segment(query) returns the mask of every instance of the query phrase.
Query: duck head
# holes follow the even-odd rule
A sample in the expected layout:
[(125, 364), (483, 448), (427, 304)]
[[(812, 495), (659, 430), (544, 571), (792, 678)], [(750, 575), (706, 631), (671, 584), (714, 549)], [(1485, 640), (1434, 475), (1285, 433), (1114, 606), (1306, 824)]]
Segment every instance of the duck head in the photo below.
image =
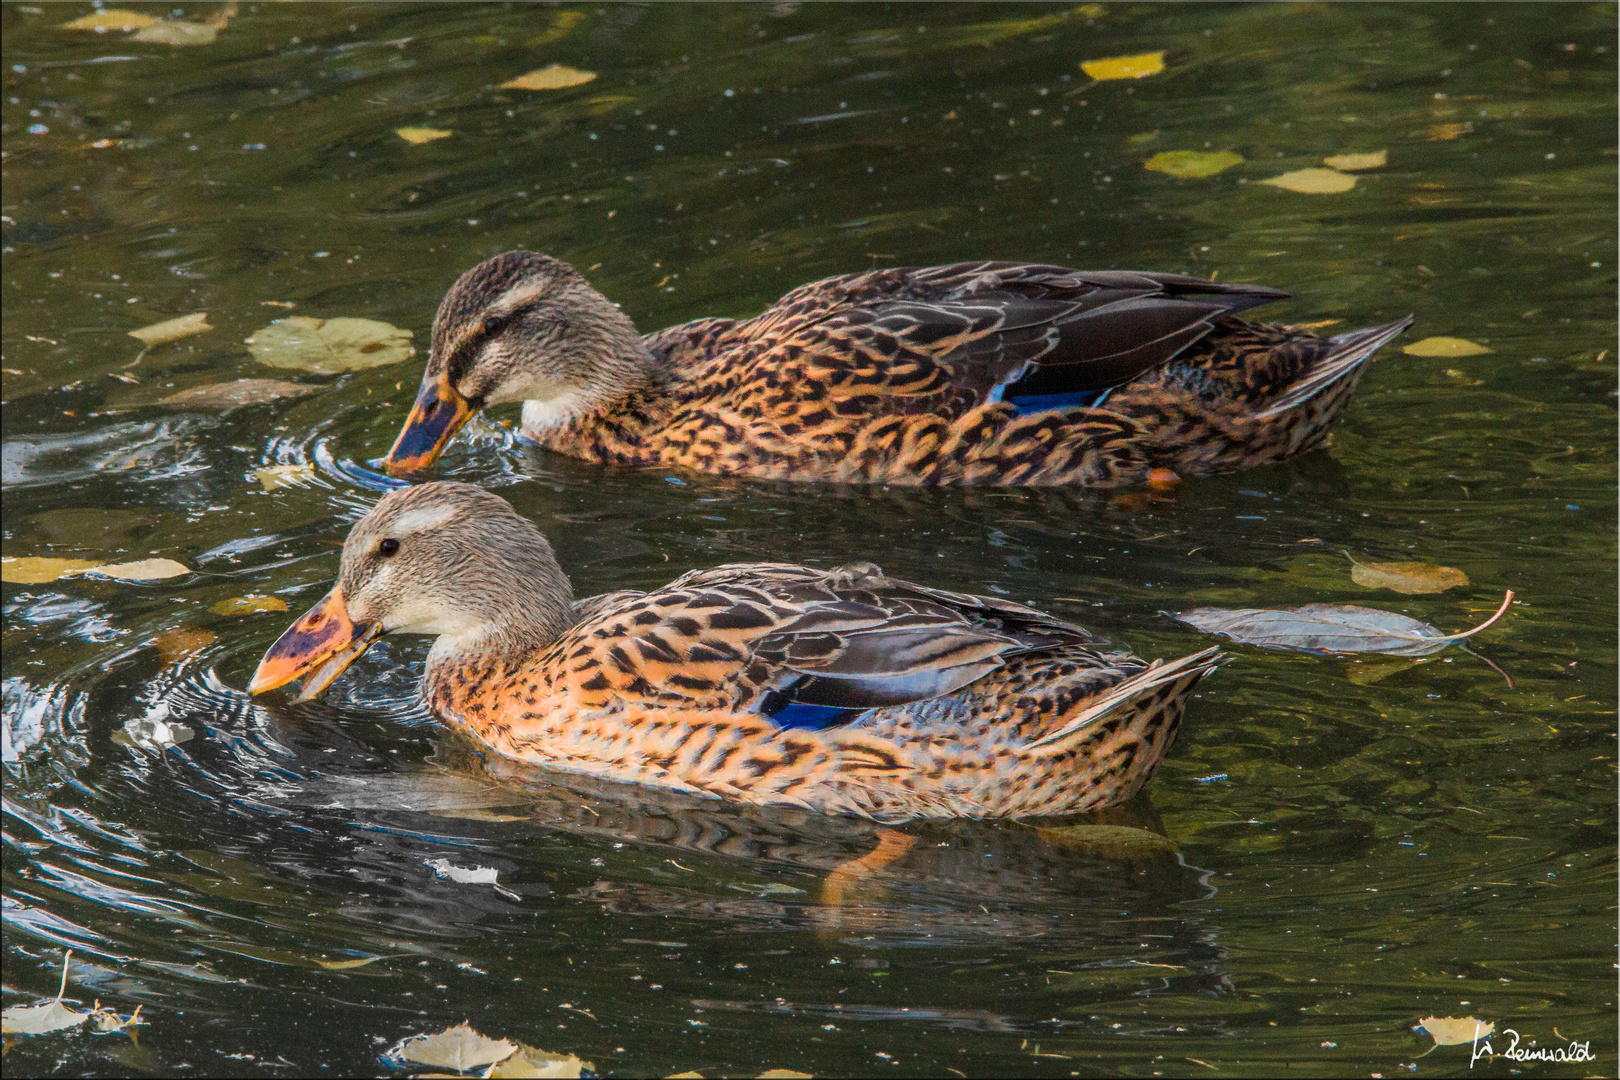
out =
[(385, 462), (394, 474), (427, 467), (473, 413), (486, 405), (525, 401), (524, 426), (531, 431), (560, 426), (629, 394), (652, 378), (652, 363), (630, 319), (596, 290), (569, 263), (521, 249), (494, 257), (463, 273), (443, 300), (434, 319), (429, 360), (416, 402)]
[(571, 588), (543, 535), (501, 498), (472, 485), (440, 481), (391, 491), (352, 529), (344, 543), (337, 583), (332, 590), (279, 637), (264, 655), (247, 689), (259, 694), (307, 675), (299, 702), (319, 695), (381, 635), (399, 632), (438, 636), (428, 662), (429, 676), (437, 662), (459, 656), (504, 657), (535, 649), (561, 635), (573, 621)]

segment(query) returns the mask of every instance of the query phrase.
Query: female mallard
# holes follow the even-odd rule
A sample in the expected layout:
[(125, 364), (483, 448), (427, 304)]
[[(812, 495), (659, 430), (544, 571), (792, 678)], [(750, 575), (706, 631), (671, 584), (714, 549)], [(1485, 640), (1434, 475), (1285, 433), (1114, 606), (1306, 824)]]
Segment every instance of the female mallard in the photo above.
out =
[(488, 404), (523, 401), (522, 433), (554, 451), (598, 463), (674, 467), (778, 479), (902, 484), (1117, 485), (1216, 473), (1278, 461), (1318, 445), (1350, 397), (1363, 363), (1411, 320), (1328, 338), (1276, 324), (1245, 323), (1234, 313), (1289, 296), (1284, 291), (1169, 274), (1077, 271), (1046, 265), (990, 262), (881, 270), (826, 279), (797, 289), (750, 320), (702, 319), (642, 337), (623, 313), (566, 263), (532, 252), (514, 250), (463, 273), (437, 311), (427, 369), (417, 401), (386, 461), (393, 471), (426, 467), (473, 412)]
[(500, 498), (471, 485), (439, 482), (390, 491), (352, 530), (344, 544), (337, 586), (269, 647), (249, 686), (251, 694), (269, 690), (308, 673), (301, 700), (320, 693), (382, 633), (436, 634), (424, 677), (424, 695), (434, 710), (502, 755), (559, 769), (762, 804), (780, 804), (896, 822), (913, 818), (1054, 815), (1098, 810), (1128, 798), (1149, 779), (1173, 741), (1188, 693), (1218, 662), (1215, 648), (1151, 666), (1129, 653), (1101, 652), (1089, 632), (1017, 603), (940, 591), (888, 578), (867, 563), (826, 571), (786, 564), (736, 564), (693, 572), (649, 593), (621, 591), (576, 601), (542, 534)]

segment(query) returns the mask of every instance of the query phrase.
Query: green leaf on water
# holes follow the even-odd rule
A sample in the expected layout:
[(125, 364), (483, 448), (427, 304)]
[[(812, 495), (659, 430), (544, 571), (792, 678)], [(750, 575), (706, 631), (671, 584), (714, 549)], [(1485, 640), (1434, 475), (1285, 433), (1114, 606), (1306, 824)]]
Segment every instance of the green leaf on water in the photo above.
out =
[(1143, 164), (1146, 169), (1163, 173), (1184, 179), (1212, 176), (1243, 162), (1243, 156), (1231, 151), (1207, 152), (1191, 150), (1178, 150), (1157, 153)]
[(325, 319), (290, 315), (255, 332), (246, 342), (255, 360), (270, 366), (332, 374), (393, 364), (415, 355), (415, 349), (408, 343), (412, 332), (376, 320), (348, 317)]

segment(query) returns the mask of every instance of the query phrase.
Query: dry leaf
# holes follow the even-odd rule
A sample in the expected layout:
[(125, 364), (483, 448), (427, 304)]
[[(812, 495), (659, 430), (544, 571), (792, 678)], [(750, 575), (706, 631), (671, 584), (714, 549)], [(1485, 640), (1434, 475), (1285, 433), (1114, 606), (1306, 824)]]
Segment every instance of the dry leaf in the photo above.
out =
[(53, 1001), (29, 1006), (14, 1006), (6, 1008), (0, 1014), (0, 1029), (6, 1034), (43, 1034), (76, 1026), (86, 1020), (90, 1014), (77, 1012), (62, 1004), (72, 950), (65, 951), (62, 976), (58, 994)]
[(549, 90), (566, 88), (588, 83), (597, 77), (596, 73), (577, 69), (565, 65), (553, 64), (544, 68), (536, 70), (500, 84), (503, 89)]
[(271, 491), (282, 487), (301, 486), (314, 478), (316, 470), (312, 464), (288, 464), (257, 469), (253, 474), (261, 483), (265, 491)]
[(1445, 123), (1430, 125), (1424, 132), (1428, 141), (1442, 141), (1453, 140), (1474, 130), (1472, 122), (1462, 122), (1460, 123)]
[(561, 1080), (574, 1080), (587, 1070), (594, 1072), (594, 1065), (572, 1055), (558, 1055), (536, 1048), (519, 1044), (517, 1052), (496, 1065), (488, 1075), (496, 1080), (508, 1078), (557, 1078)]
[(107, 31), (111, 30), (128, 31), (149, 27), (157, 21), (154, 17), (137, 12), (115, 9), (110, 9), (89, 14), (63, 24), (61, 28), (76, 30)]
[(1422, 1030), (1433, 1038), (1437, 1046), (1455, 1045), (1474, 1042), (1478, 1038), (1486, 1038), (1494, 1032), (1494, 1023), (1485, 1023), (1472, 1017), (1456, 1018), (1444, 1018), (1430, 1017), (1421, 1020), (1414, 1030)]
[(664, 1080), (705, 1080), (702, 1074), (694, 1070), (690, 1070), (675, 1074), (671, 1074)]
[(97, 561), (40, 557), (0, 558), (0, 581), (16, 584), (38, 584), (56, 581), (66, 575), (85, 570), (98, 565)]
[(213, 329), (206, 320), (206, 312), (198, 312), (168, 320), (129, 332), (129, 336), (140, 339), (147, 347), (176, 340)]
[(1446, 357), (1451, 358), (1485, 354), (1493, 352), (1490, 348), (1461, 338), (1438, 336), (1425, 338), (1402, 347), (1403, 353), (1416, 356)]
[(1318, 194), (1341, 193), (1353, 189), (1357, 180), (1355, 176), (1325, 168), (1309, 168), (1289, 172), (1259, 182), (1263, 184), (1301, 193)]
[(83, 574), (110, 578), (127, 581), (141, 581), (160, 580), (191, 573), (191, 569), (173, 559), (155, 558), (125, 563), (93, 566), (82, 571)]
[(193, 22), (181, 20), (162, 20), (140, 29), (131, 40), (181, 46), (207, 45), (215, 41), (219, 29), (209, 23)]
[(142, 1006), (138, 1005), (133, 1013), (126, 1017), (122, 1016), (113, 1009), (101, 1007), (98, 998), (90, 1014), (98, 1034), (108, 1034), (123, 1031), (132, 1026), (143, 1026), (147, 1023), (139, 1016)]
[(1355, 171), (1383, 167), (1387, 162), (1387, 151), (1379, 150), (1371, 152), (1346, 154), (1331, 156), (1324, 159), (1324, 164), (1330, 168), (1342, 171)]
[(250, 596), (231, 598), (217, 602), (209, 607), (209, 611), (216, 614), (228, 616), (237, 616), (262, 612), (284, 612), (288, 610), (286, 602), (277, 597)]
[(812, 1074), (786, 1069), (779, 1068), (766, 1071), (758, 1075), (758, 1080), (813, 1080)]
[(1163, 72), (1165, 51), (1084, 61), (1080, 65), (1082, 71), (1092, 79), (1100, 81), (1139, 78)]
[(166, 666), (172, 665), (189, 656), (200, 651), (216, 640), (217, 636), (212, 630), (193, 627), (184, 627), (171, 630), (159, 635), (154, 642), (162, 663)]
[[(391, 956), (371, 956), (338, 961), (333, 961), (317, 958), (311, 958), (314, 963), (327, 970), (351, 970), (366, 966), (379, 960), (391, 958)], [(392, 954), (397, 956), (403, 954)]]
[(462, 1072), (491, 1065), (510, 1056), (518, 1049), (517, 1045), (505, 1040), (492, 1040), (478, 1033), (465, 1022), (434, 1035), (418, 1036), (406, 1041), (398, 1052), (398, 1056), (408, 1061), (426, 1065), (453, 1069)]
[(1289, 609), (1194, 609), (1171, 616), (1202, 630), (1227, 636), (1241, 643), (1316, 653), (1355, 653), (1372, 652), (1408, 656), (1426, 656), (1474, 635), (1495, 623), (1507, 610), (1514, 595), (1510, 590), (1497, 612), (1478, 627), (1448, 635), (1430, 625), (1393, 612), (1354, 605), (1318, 604)]
[(1145, 859), (1176, 852), (1176, 845), (1169, 838), (1157, 833), (1135, 827), (1095, 824), (1079, 824), (1063, 827), (1037, 828), (1036, 832), (1044, 839), (1060, 846), (1085, 850), (1106, 858), (1119, 859)]
[(229, 382), (213, 383), (189, 388), (161, 399), (158, 404), (179, 408), (202, 408), (227, 410), (239, 407), (265, 403), (279, 399), (302, 396), (315, 391), (319, 387), (279, 380), (259, 379), (242, 379)]
[(1361, 563), (1351, 558), (1353, 565), (1351, 575), (1353, 582), (1367, 588), (1386, 588), (1405, 594), (1438, 593), (1450, 588), (1468, 584), (1469, 580), (1464, 572), (1456, 568), (1416, 562)]
[(256, 361), (272, 366), (332, 374), (392, 364), (413, 356), (416, 351), (408, 344), (412, 332), (375, 320), (347, 317), (324, 319), (290, 315), (258, 331), (246, 341)]
[(421, 144), (451, 136), (454, 133), (450, 130), (421, 127), (405, 127), (394, 130), (397, 135), (411, 144)]
[(1207, 152), (1188, 150), (1159, 152), (1143, 164), (1146, 169), (1164, 173), (1180, 178), (1200, 178), (1215, 175), (1244, 161), (1243, 156), (1231, 151)]

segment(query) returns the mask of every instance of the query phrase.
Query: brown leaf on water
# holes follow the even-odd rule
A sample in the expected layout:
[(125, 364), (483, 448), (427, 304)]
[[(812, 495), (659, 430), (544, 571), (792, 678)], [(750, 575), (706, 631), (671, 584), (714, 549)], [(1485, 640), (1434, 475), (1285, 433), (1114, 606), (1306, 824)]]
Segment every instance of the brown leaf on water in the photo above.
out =
[(1468, 340), (1454, 337), (1437, 336), (1425, 338), (1402, 347), (1403, 353), (1410, 355), (1454, 358), (1492, 353), (1491, 349)]
[(1353, 563), (1351, 574), (1352, 581), (1366, 588), (1385, 588), (1405, 594), (1422, 594), (1442, 592), (1450, 588), (1469, 584), (1469, 579), (1464, 572), (1456, 568), (1418, 562), (1361, 563), (1347, 553)]
[(1164, 70), (1164, 50), (1154, 52), (1084, 61), (1080, 65), (1083, 73), (1095, 80), (1102, 81), (1140, 78), (1160, 73)]
[(196, 312), (191, 314), (163, 321), (140, 329), (129, 331), (129, 335), (140, 340), (148, 347), (176, 340), (213, 329), (207, 322), (206, 312)]
[(395, 130), (395, 134), (413, 145), (417, 145), (448, 137), (454, 133), (450, 130), (421, 127), (402, 127)]
[(565, 65), (553, 64), (546, 67), (524, 74), (499, 85), (503, 89), (547, 90), (567, 88), (588, 83), (597, 77), (596, 73), (573, 68)]
[(162, 663), (166, 666), (172, 665), (202, 650), (215, 641), (218, 637), (212, 630), (196, 627), (181, 627), (166, 632), (158, 636), (154, 642)]
[(594, 1065), (573, 1055), (563, 1055), (524, 1045), (520, 1043), (516, 1052), (496, 1065), (488, 1075), (495, 1080), (516, 1080), (520, 1078), (556, 1078), (560, 1080), (576, 1080), (587, 1070), (594, 1072)]
[(126, 581), (141, 581), (160, 580), (191, 573), (191, 569), (174, 560), (163, 558), (155, 558), (124, 563), (97, 565), (81, 571), (84, 575), (105, 577)]
[(1456, 1018), (1429, 1017), (1421, 1020), (1414, 1030), (1420, 1030), (1432, 1037), (1437, 1046), (1455, 1045), (1474, 1042), (1476, 1038), (1486, 1038), (1495, 1031), (1495, 1023), (1485, 1023), (1472, 1017)]
[(177, 408), (189, 408), (226, 410), (306, 395), (317, 390), (316, 386), (269, 379), (241, 379), (229, 382), (212, 383), (189, 388), (160, 399), (159, 404)]
[(1425, 129), (1423, 133), (1428, 141), (1444, 141), (1453, 140), (1473, 131), (1474, 127), (1470, 121), (1459, 123), (1443, 123), (1431, 125)]
[(431, 1035), (417, 1036), (406, 1041), (398, 1050), (398, 1057), (418, 1064), (453, 1069), (459, 1072), (483, 1068), (504, 1060), (518, 1050), (518, 1045), (506, 1040), (490, 1039), (473, 1030), (466, 1021), (459, 1025)]
[(1380, 150), (1371, 152), (1346, 154), (1330, 156), (1324, 159), (1324, 164), (1332, 169), (1349, 172), (1383, 167), (1387, 162), (1387, 151)]
[(132, 40), (153, 43), (181, 46), (194, 46), (211, 44), (217, 38), (218, 28), (210, 23), (172, 19), (158, 20), (134, 34)]
[(813, 1080), (813, 1074), (806, 1073), (784, 1068), (774, 1068), (759, 1074), (757, 1080)]
[(1355, 186), (1357, 177), (1331, 169), (1323, 168), (1308, 168), (1289, 172), (1264, 180), (1259, 183), (1299, 193), (1314, 194), (1330, 194), (1348, 192)]
[(282, 487), (303, 486), (315, 477), (315, 467), (310, 464), (287, 464), (257, 469), (253, 475), (260, 481), (265, 491), (272, 491)]
[(154, 17), (137, 12), (118, 9), (109, 9), (82, 16), (62, 25), (63, 29), (106, 32), (115, 30), (125, 32), (151, 26), (157, 21)]
[(0, 581), (15, 584), (41, 584), (55, 581), (67, 575), (99, 565), (96, 560), (66, 559), (43, 557), (0, 558)]
[(1144, 168), (1183, 179), (1209, 177), (1244, 162), (1243, 156), (1231, 151), (1207, 152), (1192, 150), (1177, 150), (1157, 153), (1144, 163)]
[(286, 602), (277, 597), (255, 596), (231, 598), (217, 602), (209, 607), (210, 612), (226, 616), (238, 616), (263, 612), (284, 612), (288, 610)]

